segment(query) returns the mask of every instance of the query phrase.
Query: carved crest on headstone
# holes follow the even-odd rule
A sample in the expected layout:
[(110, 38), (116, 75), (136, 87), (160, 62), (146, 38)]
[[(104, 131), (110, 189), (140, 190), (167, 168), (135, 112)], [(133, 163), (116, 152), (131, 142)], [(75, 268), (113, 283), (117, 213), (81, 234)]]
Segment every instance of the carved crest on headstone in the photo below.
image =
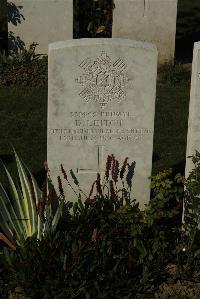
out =
[(84, 70), (84, 74), (74, 80), (82, 86), (83, 86), (83, 90), (79, 94), (83, 99), (87, 103), (94, 102), (98, 102), (101, 108), (104, 109), (109, 102), (114, 101), (119, 103), (126, 98), (126, 90), (129, 80), (128, 76), (124, 72), (127, 67), (126, 63), (120, 58), (119, 58), (113, 62), (111, 59), (103, 50), (99, 57), (94, 60), (87, 58), (79, 65)]

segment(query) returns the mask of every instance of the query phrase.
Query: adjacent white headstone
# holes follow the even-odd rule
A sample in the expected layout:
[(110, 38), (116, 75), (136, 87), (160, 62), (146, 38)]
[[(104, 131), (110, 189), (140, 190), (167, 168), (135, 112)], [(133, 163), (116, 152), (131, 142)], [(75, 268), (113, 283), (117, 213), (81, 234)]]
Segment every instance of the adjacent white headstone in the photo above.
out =
[(7, 4), (8, 16), (8, 47), (10, 51), (15, 51), (24, 47), (25, 46), (28, 48), (30, 44), (34, 42), (39, 44), (36, 49), (37, 53), (48, 54), (48, 44), (54, 42), (65, 40), (73, 38), (73, 0), (9, 0)]
[(176, 27), (177, 9), (177, 0), (114, 0), (115, 6), (113, 13), (113, 20), (112, 37), (116, 38), (128, 38), (141, 41), (145, 41), (155, 43), (158, 49), (159, 54), (158, 58), (159, 64), (169, 63), (173, 63), (174, 58), (175, 44)]
[(187, 142), (186, 159), (186, 165), (185, 174), (186, 178), (188, 177), (189, 173), (194, 167), (194, 165), (191, 158), (189, 160), (187, 157), (195, 154), (195, 150), (199, 151), (200, 153), (200, 42), (198, 42), (194, 44), (193, 58), (191, 83), (190, 100), (189, 108), (188, 127)]
[[(129, 162), (136, 161), (135, 175), (133, 182), (133, 195), (140, 203), (141, 207), (150, 200), (150, 182), (147, 178), (151, 175), (153, 142), (154, 118), (157, 66), (157, 51), (155, 45), (123, 39), (83, 39), (56, 43), (49, 45), (49, 52), (48, 134), (47, 154), (48, 164), (53, 181), (57, 185), (57, 176), (61, 174), (60, 169), (61, 162), (67, 171), (73, 169), (85, 193), (89, 194), (90, 188), (96, 177), (97, 172), (103, 174), (105, 170), (106, 158), (113, 153), (118, 161), (123, 162), (125, 157), (129, 157)], [(71, 193), (67, 193), (67, 200), (78, 199)]]

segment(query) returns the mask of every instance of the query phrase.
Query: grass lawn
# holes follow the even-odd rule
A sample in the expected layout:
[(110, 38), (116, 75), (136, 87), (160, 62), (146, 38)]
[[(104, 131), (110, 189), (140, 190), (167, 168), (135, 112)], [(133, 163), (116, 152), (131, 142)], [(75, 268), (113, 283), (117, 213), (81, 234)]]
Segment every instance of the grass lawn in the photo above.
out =
[(47, 125), (47, 88), (0, 88), (0, 101), (1, 105), (0, 114), (0, 128), (1, 132), (0, 139), (0, 157), (8, 167), (12, 167), (14, 159), (13, 158), (12, 149), (9, 143), (12, 143), (20, 156), (30, 168), (32, 172), (36, 175), (38, 179), (40, 178), (42, 167), (43, 169), (43, 163), (46, 159)]
[[(40, 89), (26, 88), (0, 88), (0, 129), (1, 133), (0, 142), (0, 158), (8, 165), (12, 166), (13, 160), (11, 153), (10, 142), (14, 145), (20, 155), (30, 168), (35, 175), (39, 177), (43, 162), (46, 158), (47, 118), (47, 88)], [(188, 109), (190, 84), (186, 81), (176, 84), (171, 84), (169, 79), (163, 84), (157, 84), (157, 94), (155, 123), (154, 146), (153, 169), (153, 174), (164, 168), (173, 167), (178, 171), (184, 172), (186, 146)], [(191, 62), (193, 42), (199, 39), (199, 29), (198, 25), (200, 18), (200, 14), (198, 9), (200, 5), (199, 0), (187, 1), (189, 0), (179, 0), (178, 5), (177, 30), (176, 39), (176, 57), (177, 61), (187, 56)], [(5, 24), (6, 1), (2, 0), (0, 6), (0, 34), (6, 31)]]
[(186, 151), (188, 117), (190, 85), (190, 84), (184, 82), (174, 86), (168, 83), (163, 85), (158, 85), (157, 88), (156, 107), (155, 118), (154, 141), (153, 173), (155, 173), (159, 170), (166, 168), (173, 167), (177, 172), (181, 171), (184, 175)]
[[(0, 115), (0, 127), (1, 131), (0, 144), (0, 157), (8, 167), (12, 167), (14, 161), (10, 144), (12, 142), (18, 153), (30, 168), (39, 181), (42, 173), (43, 162), (46, 160), (47, 120), (47, 87), (42, 88), (0, 88), (0, 100), (1, 104)], [(153, 174), (165, 168), (174, 167), (176, 172), (180, 171), (184, 174), (186, 145), (188, 108), (190, 83), (185, 81), (181, 83), (173, 84), (168, 81), (157, 84), (156, 110), (155, 121), (154, 147), (153, 166)]]

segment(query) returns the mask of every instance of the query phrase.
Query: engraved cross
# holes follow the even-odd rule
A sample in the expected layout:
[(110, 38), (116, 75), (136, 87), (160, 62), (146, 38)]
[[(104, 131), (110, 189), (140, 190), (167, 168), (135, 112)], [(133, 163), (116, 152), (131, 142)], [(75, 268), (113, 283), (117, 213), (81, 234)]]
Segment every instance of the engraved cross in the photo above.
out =
[(98, 145), (97, 152), (97, 165), (96, 170), (92, 169), (77, 168), (77, 173), (80, 174), (95, 174), (99, 173), (101, 178), (101, 182), (104, 174), (105, 174), (104, 163), (104, 146), (100, 145)]
[(144, 4), (143, 17), (147, 17), (147, 15), (149, 7), (149, 0), (144, 0)]

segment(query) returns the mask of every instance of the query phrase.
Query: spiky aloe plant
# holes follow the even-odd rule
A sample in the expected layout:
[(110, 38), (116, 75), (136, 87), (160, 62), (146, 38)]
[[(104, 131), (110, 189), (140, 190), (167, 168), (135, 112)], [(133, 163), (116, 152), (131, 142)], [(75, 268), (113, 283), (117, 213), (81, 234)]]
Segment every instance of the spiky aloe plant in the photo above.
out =
[[(64, 197), (54, 197), (54, 200), (57, 200), (57, 210), (51, 208), (51, 202), (48, 198), (44, 199), (43, 193), (40, 189), (35, 179), (27, 167), (19, 158), (15, 150), (14, 151), (18, 173), (18, 182), (14, 182), (12, 176), (4, 164), (3, 164), (10, 188), (9, 195), (6, 191), (0, 181), (0, 227), (3, 232), (12, 243), (15, 239), (18, 245), (27, 238), (33, 235), (36, 235), (39, 240), (44, 235), (55, 230), (61, 215), (64, 201)], [(51, 182), (48, 178), (46, 187), (48, 191), (53, 188)]]

